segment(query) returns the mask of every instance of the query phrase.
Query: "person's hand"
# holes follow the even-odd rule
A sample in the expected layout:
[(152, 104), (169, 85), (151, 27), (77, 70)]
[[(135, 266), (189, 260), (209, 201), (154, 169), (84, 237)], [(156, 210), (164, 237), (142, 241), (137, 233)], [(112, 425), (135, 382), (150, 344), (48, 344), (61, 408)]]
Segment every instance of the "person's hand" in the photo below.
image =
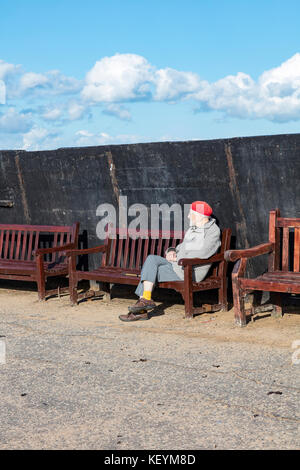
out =
[(166, 256), (166, 260), (170, 262), (173, 262), (177, 260), (176, 252), (175, 251), (171, 251), (167, 253)]

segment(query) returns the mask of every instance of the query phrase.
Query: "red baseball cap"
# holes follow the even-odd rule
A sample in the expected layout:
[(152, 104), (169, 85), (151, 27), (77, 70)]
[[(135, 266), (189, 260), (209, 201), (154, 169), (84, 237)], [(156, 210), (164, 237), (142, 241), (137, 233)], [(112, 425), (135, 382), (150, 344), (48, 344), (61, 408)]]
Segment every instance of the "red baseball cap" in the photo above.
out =
[(213, 211), (209, 204), (203, 201), (196, 201), (192, 203), (190, 209), (204, 216), (208, 216), (207, 217), (211, 216), (211, 215)]

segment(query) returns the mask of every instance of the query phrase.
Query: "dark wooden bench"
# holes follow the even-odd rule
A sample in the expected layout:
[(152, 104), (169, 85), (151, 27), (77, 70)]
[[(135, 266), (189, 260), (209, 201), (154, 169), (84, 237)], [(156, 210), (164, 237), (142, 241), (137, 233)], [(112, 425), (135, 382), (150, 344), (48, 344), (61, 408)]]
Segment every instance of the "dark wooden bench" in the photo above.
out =
[[(141, 268), (148, 255), (152, 253), (163, 257), (168, 247), (176, 247), (182, 240), (184, 236), (184, 232), (173, 232), (169, 233), (159, 232), (156, 238), (150, 238), (150, 232), (145, 232), (135, 239), (130, 236), (130, 232), (116, 229), (116, 238), (111, 238), (109, 233), (103, 245), (89, 249), (68, 251), (69, 263), (69, 279), (71, 302), (73, 306), (81, 298), (85, 297), (85, 293), (80, 297), (77, 292), (77, 285), (80, 280), (87, 280), (100, 281), (103, 289), (110, 297), (110, 289), (112, 284), (124, 284), (135, 285), (139, 283)], [(224, 251), (230, 247), (231, 229), (224, 229), (222, 233), (222, 246), (217, 254), (208, 259), (183, 259), (179, 262), (184, 268), (184, 281), (162, 282), (158, 283), (158, 287), (174, 289), (182, 295), (185, 303), (185, 317), (191, 317), (196, 313), (203, 313), (206, 309), (193, 307), (193, 292), (200, 291), (218, 289), (218, 304), (211, 307), (211, 311), (227, 310), (227, 263), (224, 259)], [(102, 259), (100, 267), (91, 271), (76, 271), (76, 256), (81, 255), (93, 254), (102, 252)], [(214, 263), (207, 277), (202, 282), (192, 282), (192, 270), (194, 265), (204, 265)]]
[(78, 244), (78, 239), (79, 223), (76, 223), (71, 226), (49, 226), (0, 224), (0, 279), (31, 281), (36, 282), (38, 287), (38, 296), (40, 300), (44, 300), (46, 296), (58, 292), (51, 290), (46, 291), (46, 281), (48, 277), (55, 276), (68, 276), (68, 268), (65, 253), (65, 249), (77, 248)]
[[(245, 296), (252, 291), (265, 291), (271, 293), (271, 302), (274, 307), (273, 312), (273, 316), (282, 316), (281, 293), (287, 293), (300, 294), (300, 218), (284, 218), (280, 217), (280, 211), (277, 209), (269, 212), (269, 242), (248, 249), (240, 250), (226, 250), (225, 257), (227, 261), (236, 262), (232, 275), (233, 296), (234, 302), (235, 320), (238, 325), (242, 326), (246, 325)], [(245, 273), (248, 259), (265, 254), (269, 254), (268, 271), (261, 275), (253, 279), (246, 278)], [(250, 311), (252, 315), (256, 312), (253, 306)]]

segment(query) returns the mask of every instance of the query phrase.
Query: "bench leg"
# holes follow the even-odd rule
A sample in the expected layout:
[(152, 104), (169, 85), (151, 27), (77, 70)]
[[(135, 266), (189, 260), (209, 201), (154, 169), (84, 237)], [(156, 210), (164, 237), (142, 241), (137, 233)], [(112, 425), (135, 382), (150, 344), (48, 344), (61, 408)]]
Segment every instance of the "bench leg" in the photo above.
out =
[(227, 291), (227, 283), (226, 279), (224, 280), (222, 280), (222, 282), (221, 286), (218, 290), (218, 302), (221, 306), (221, 310), (227, 312), (228, 310)]
[(233, 290), (234, 312), (235, 319), (235, 323), (241, 327), (246, 326), (245, 302), (245, 293), (241, 290), (237, 281), (235, 281), (232, 285)]
[(280, 318), (283, 316), (282, 309), (282, 300), (281, 295), (280, 293), (272, 292), (270, 295), (270, 301), (274, 308), (272, 314), (271, 314), (273, 318)]
[(103, 299), (108, 302), (112, 300), (111, 292), (112, 284), (108, 283), (101, 283), (101, 288), (104, 292), (104, 296)]
[(77, 278), (74, 274), (69, 276), (69, 284), (70, 302), (71, 306), (77, 305), (78, 303), (78, 295), (77, 288), (78, 282)]
[(193, 306), (193, 292), (188, 292), (186, 293), (182, 293), (183, 301), (184, 299), (185, 309), (185, 318), (189, 319), (193, 318), (194, 307)]
[(45, 301), (46, 295), (46, 287), (45, 289), (46, 283), (45, 278), (43, 274), (41, 273), (38, 277), (37, 281), (38, 293), (38, 297), (39, 301)]

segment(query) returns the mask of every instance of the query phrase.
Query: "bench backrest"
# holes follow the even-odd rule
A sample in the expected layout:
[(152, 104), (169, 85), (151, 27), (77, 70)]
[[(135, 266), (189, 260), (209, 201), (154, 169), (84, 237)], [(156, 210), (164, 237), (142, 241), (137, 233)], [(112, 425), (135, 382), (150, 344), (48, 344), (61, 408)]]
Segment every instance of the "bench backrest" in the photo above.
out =
[[(118, 267), (135, 272), (139, 272), (148, 255), (152, 254), (164, 257), (166, 250), (170, 247), (175, 247), (182, 242), (184, 235), (184, 231), (176, 231), (166, 232), (160, 231), (156, 233), (152, 233), (148, 231), (141, 232), (138, 238), (131, 238), (130, 230), (121, 230), (117, 228), (114, 236), (112, 239), (110, 231), (104, 243), (108, 245), (107, 255), (102, 257), (102, 266)], [(229, 248), (231, 231), (230, 229), (224, 229), (222, 233), (222, 244), (219, 251), (222, 253)], [(218, 265), (213, 266), (213, 274), (215, 277), (218, 273)]]
[[(71, 226), (53, 226), (23, 225), (0, 224), (0, 259), (20, 261), (33, 261), (35, 258), (33, 252), (39, 248), (48, 248), (60, 246), (74, 242), (76, 249), (78, 240), (79, 223), (76, 223)], [(45, 255), (45, 261), (53, 262), (63, 253), (59, 252), (48, 255)]]
[(104, 243), (108, 245), (107, 256), (102, 258), (102, 266), (121, 267), (124, 269), (135, 271), (140, 271), (141, 268), (148, 255), (152, 254), (162, 256), (164, 256), (166, 250), (170, 247), (176, 247), (183, 240), (184, 234), (182, 231), (164, 233), (160, 231), (151, 235), (150, 231), (140, 232), (138, 238), (132, 238), (132, 234), (129, 229), (125, 231), (117, 228), (115, 232), (113, 239), (110, 231)]
[(269, 268), (270, 271), (278, 270), (285, 271), (300, 272), (300, 218), (281, 218), (279, 209), (277, 209), (269, 212), (269, 241), (275, 244), (275, 251), (270, 255)]

